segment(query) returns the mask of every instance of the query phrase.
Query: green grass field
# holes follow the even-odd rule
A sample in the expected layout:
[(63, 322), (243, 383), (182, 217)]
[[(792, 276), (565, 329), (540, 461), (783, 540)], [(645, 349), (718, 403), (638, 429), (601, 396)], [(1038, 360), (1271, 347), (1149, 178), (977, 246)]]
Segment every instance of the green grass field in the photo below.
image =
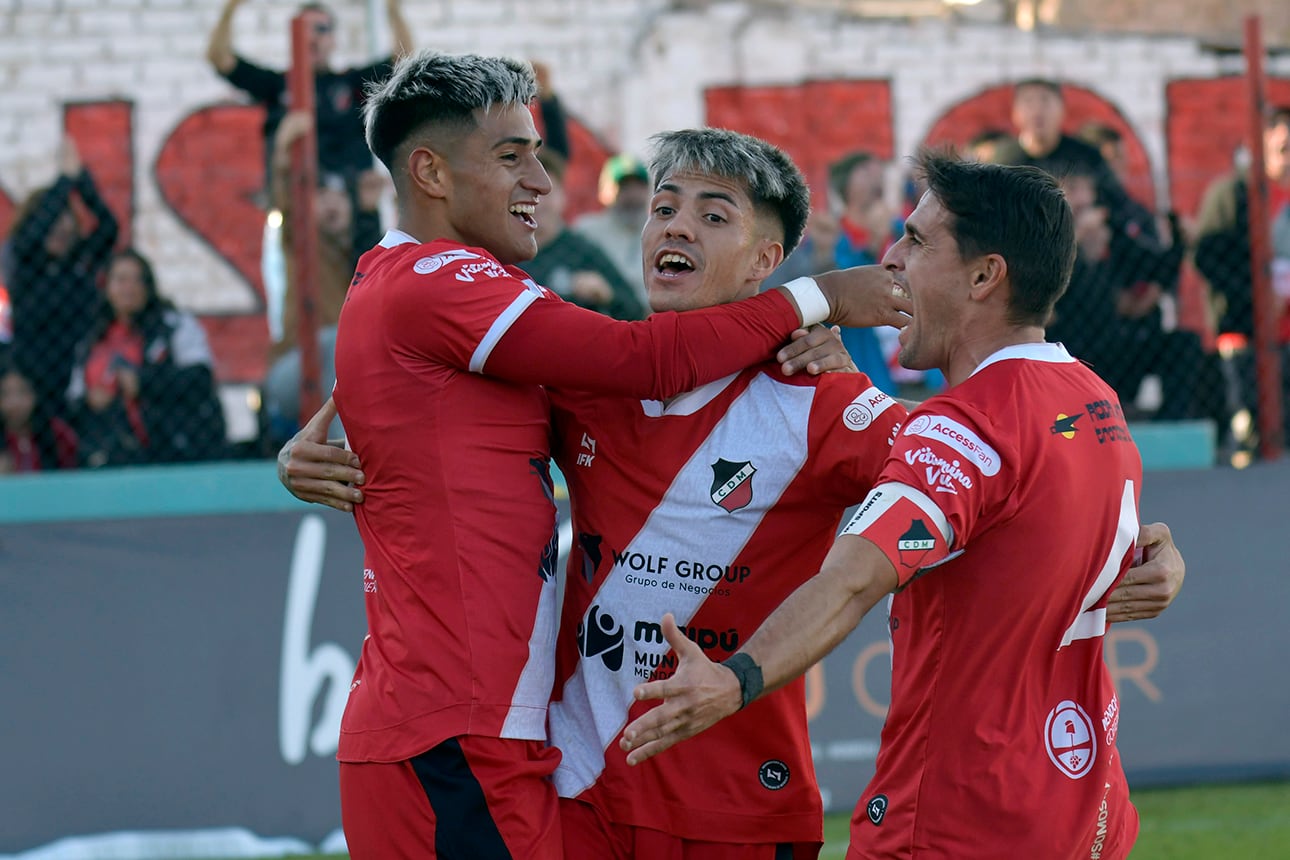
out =
[[(1132, 796), (1141, 816), (1141, 832), (1132, 856), (1133, 860), (1290, 860), (1290, 782), (1210, 786), (1135, 791)], [(825, 827), (826, 844), (820, 860), (839, 860), (845, 856), (848, 837), (848, 815), (838, 814), (827, 817)], [(313, 857), (306, 860), (345, 860), (343, 855)]]

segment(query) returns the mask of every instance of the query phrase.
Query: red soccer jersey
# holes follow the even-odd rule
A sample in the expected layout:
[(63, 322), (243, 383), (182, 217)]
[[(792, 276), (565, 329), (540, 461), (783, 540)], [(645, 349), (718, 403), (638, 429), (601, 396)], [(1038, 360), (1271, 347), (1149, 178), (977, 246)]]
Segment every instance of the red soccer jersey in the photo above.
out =
[(659, 621), (668, 610), (713, 660), (725, 660), (786, 596), (820, 568), (845, 508), (861, 499), (876, 479), (905, 409), (858, 374), (784, 377), (767, 365), (687, 393), (669, 404), (552, 393), (557, 459), (570, 487), (574, 529), (558, 650), (557, 686), (550, 712), (551, 740), (563, 753), (555, 778), (558, 793), (596, 804), (615, 822), (665, 831), (684, 838), (736, 843), (821, 841), (822, 806), (811, 758), (801, 678), (668, 753), (631, 768), (616, 742), (624, 725), (655, 704), (632, 702), (632, 689), (641, 681), (670, 674), (676, 661), (663, 639)]
[(911, 414), (896, 440), (879, 485), (844, 531), (869, 537), (895, 565), (902, 585), (889, 604), (894, 689), (874, 775), (853, 816), (849, 857), (1110, 859), (1126, 857), (1138, 827), (1116, 747), (1118, 703), (1103, 657), (1106, 595), (1133, 560), (1142, 466), (1114, 392), (1059, 345), (1035, 344), (1002, 349), (953, 390), (929, 400)]
[(344, 761), (398, 761), (417, 755), (449, 737), (465, 734), (542, 740), (552, 680), (555, 625), (555, 514), (548, 471), (549, 405), (540, 383), (577, 384), (589, 390), (638, 396), (665, 396), (763, 359), (796, 324), (796, 314), (782, 296), (759, 296), (734, 313), (661, 314), (641, 323), (621, 323), (566, 303), (482, 251), (442, 240), (424, 245), (395, 231), (361, 259), (341, 317), (336, 348), (336, 402), (351, 445), (363, 462), (365, 501), (355, 513), (365, 552), (364, 588), (368, 628), (342, 723), (338, 757)]

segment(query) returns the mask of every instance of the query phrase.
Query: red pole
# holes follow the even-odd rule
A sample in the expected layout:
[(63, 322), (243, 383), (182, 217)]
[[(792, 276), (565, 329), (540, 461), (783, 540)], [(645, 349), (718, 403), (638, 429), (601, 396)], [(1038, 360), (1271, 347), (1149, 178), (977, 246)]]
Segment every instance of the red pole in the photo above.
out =
[(1280, 363), (1276, 314), (1270, 274), (1271, 260), (1268, 193), (1264, 154), (1264, 114), (1266, 107), (1266, 86), (1260, 17), (1251, 15), (1245, 19), (1244, 40), (1250, 109), (1248, 145), (1251, 155), (1248, 195), (1252, 293), (1254, 322), (1254, 344), (1259, 411), (1260, 457), (1266, 460), (1278, 458), (1283, 444)]
[[(295, 300), (298, 304), (297, 337), (300, 359), (300, 426), (304, 425), (321, 408), (317, 301), (318, 237), (314, 206), (317, 181), (317, 141), (315, 124), (293, 144), (291, 155), (290, 208)], [(309, 19), (301, 13), (292, 20), (292, 63), (287, 75), (291, 109), (305, 111), (316, 118), (314, 73)]]

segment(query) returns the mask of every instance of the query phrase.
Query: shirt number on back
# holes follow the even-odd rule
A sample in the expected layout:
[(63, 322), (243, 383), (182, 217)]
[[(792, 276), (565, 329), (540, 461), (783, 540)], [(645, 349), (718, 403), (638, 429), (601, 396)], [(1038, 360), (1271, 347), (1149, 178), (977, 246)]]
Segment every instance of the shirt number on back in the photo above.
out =
[(1125, 555), (1137, 540), (1138, 524), (1133, 481), (1126, 480), (1121, 500), (1115, 538), (1098, 576), (1084, 597), (1079, 613), (1064, 635), (1058, 650), (1076, 640), (1103, 636), (1106, 628), (1106, 610), (1104, 606), (1096, 609), (1091, 608), (1100, 602), (1118, 576)]

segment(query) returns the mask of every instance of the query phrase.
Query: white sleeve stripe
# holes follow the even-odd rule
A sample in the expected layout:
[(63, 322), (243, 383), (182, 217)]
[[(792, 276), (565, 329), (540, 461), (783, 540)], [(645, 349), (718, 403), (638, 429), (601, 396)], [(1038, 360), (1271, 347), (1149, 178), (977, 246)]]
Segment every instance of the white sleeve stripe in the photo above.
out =
[(482, 373), (484, 366), (494, 347), (519, 317), (540, 296), (537, 292), (526, 290), (515, 297), (513, 301), (494, 321), (472, 355), (469, 366), (471, 372)]
[(902, 498), (907, 499), (917, 506), (928, 518), (929, 522), (937, 528), (946, 542), (946, 547), (952, 547), (954, 542), (953, 530), (946, 516), (936, 504), (922, 490), (900, 483), (890, 482), (881, 484), (871, 490), (865, 501), (851, 520), (840, 534), (860, 534), (871, 525), (876, 522)]

